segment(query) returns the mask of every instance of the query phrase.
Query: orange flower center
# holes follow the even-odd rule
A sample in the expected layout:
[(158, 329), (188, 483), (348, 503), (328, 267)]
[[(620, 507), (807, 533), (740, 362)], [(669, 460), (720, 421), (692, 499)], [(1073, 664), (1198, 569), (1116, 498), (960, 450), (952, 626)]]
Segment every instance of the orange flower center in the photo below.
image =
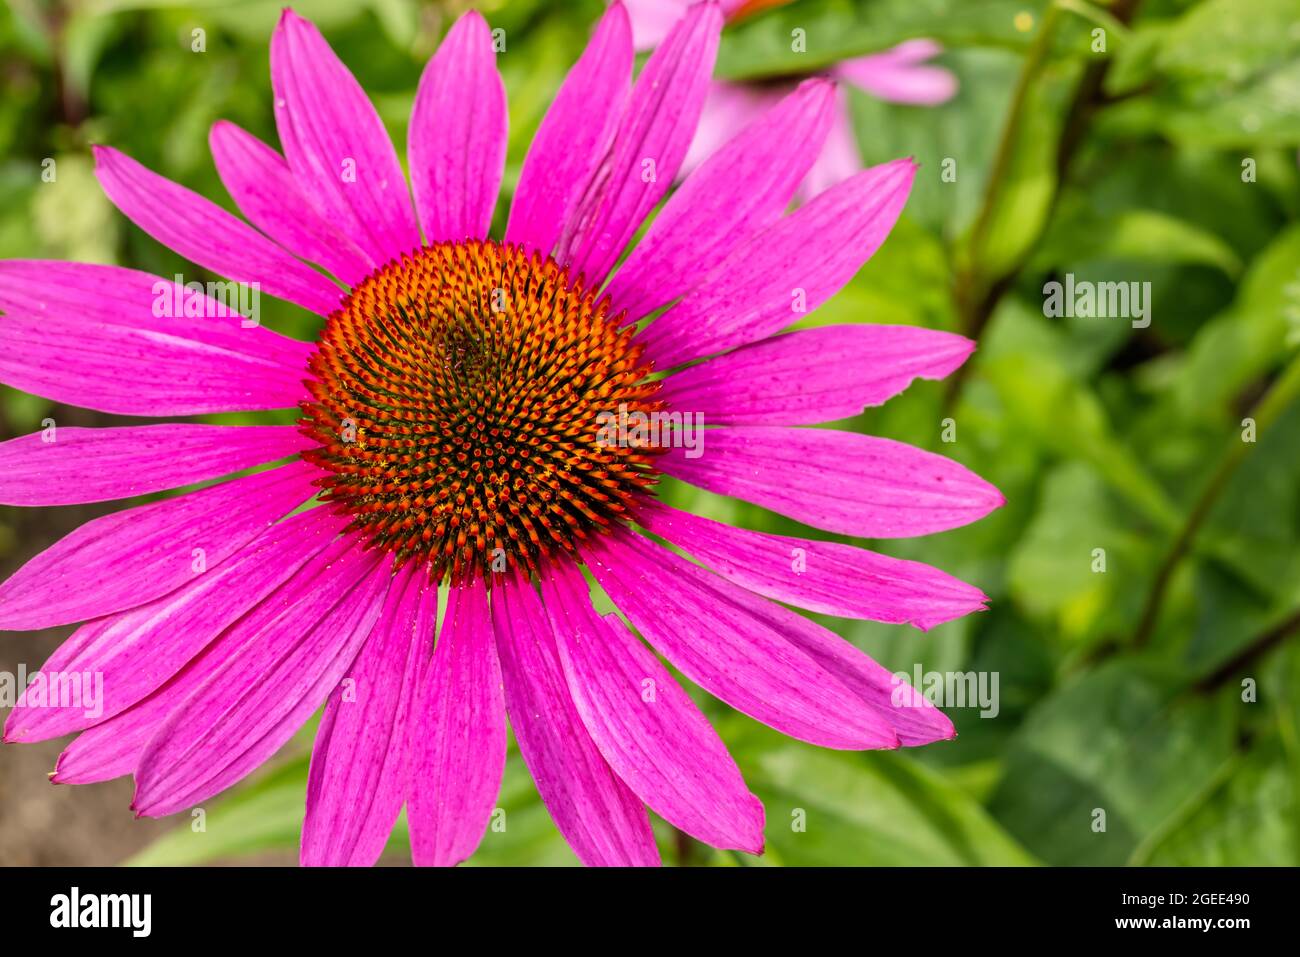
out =
[(320, 445), (304, 457), (333, 474), (321, 480), (322, 499), (354, 516), (349, 527), (399, 558), (428, 561), (432, 580), (457, 582), (518, 566), (535, 572), (547, 556), (575, 553), (578, 540), (628, 521), (644, 490), (656, 482), (655, 448), (610, 442), (601, 425), (619, 411), (653, 413), (663, 406), (630, 327), (551, 259), (490, 241), (435, 244), (380, 269), (357, 286), (338, 311), (329, 316), (310, 364), (312, 401), (304, 402), (300, 428)]

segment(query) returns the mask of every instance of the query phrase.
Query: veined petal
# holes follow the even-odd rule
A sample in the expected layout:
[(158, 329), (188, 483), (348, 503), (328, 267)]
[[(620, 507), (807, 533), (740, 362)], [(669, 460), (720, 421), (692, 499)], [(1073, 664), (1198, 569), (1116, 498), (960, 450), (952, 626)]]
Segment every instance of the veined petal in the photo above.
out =
[[(304, 634), (329, 611), (337, 599), (343, 570), (337, 567), (357, 550), (354, 538), (337, 537), (327, 529), (322, 538), (306, 548), (305, 561), (296, 565), (289, 576), (267, 592), (258, 603), (237, 617), (233, 624), (205, 643), (179, 671), (134, 705), (82, 733), (60, 754), (52, 782), (74, 784), (97, 782), (135, 772), (147, 744), (171, 714), (240, 653), (243, 648), (273, 630), (299, 628)], [(313, 509), (311, 514), (318, 515), (326, 510)]]
[(170, 499), (93, 519), (33, 558), (0, 586), (0, 630), (33, 630), (92, 618), (135, 607), (166, 594), (212, 569), (313, 495), (311, 482), (320, 472), (304, 462), (293, 463)]
[(772, 335), (818, 307), (842, 288), (883, 242), (899, 216), (908, 195), (916, 166), (909, 158), (870, 168), (830, 189), (741, 245), (693, 291), (642, 331), (649, 355), (661, 369)]
[[(79, 318), (144, 330), (158, 340), (170, 335), (191, 339), (213, 353), (228, 353), (257, 361), (269, 376), (280, 366), (300, 380), (314, 346), (249, 322), (235, 309), (196, 289), (140, 271), (113, 266), (51, 260), (0, 260), (0, 309), (10, 316), (65, 320)], [(304, 394), (299, 382), (298, 398)]]
[(482, 579), (450, 590), (444, 625), (431, 660), (421, 676), (422, 696), (412, 726), (412, 744), (419, 748), (412, 774), (408, 813), (413, 861), (419, 866), (453, 866), (473, 854), (488, 826), (500, 786), (506, 756), (506, 729), (501, 673)]
[(740, 498), (811, 526), (842, 534), (872, 538), (913, 537), (963, 526), (987, 515), (1006, 501), (997, 489), (953, 460), (893, 440), (834, 430), (778, 427), (744, 427), (707, 430), (701, 455), (689, 459), (681, 448), (672, 448), (658, 460), (659, 468), (681, 480), (716, 493)]
[(407, 795), (410, 769), (409, 724), (418, 687), (417, 676), (432, 645), (437, 606), (437, 586), (430, 584), (423, 566), (411, 561), (396, 574), (379, 620), (342, 683), (330, 695), (316, 738), (309, 774), (300, 861), (305, 866), (369, 866), (379, 859)]
[(308, 396), (302, 383), (312, 346), (258, 326), (246, 326), (242, 317), (223, 304), (169, 280), (119, 267), (36, 260), (0, 260), (0, 382), (61, 402), (118, 414), (164, 416), (291, 407)]
[(904, 678), (889, 671), (851, 644), (815, 622), (755, 595), (742, 593), (736, 598), (780, 634), (858, 696), (890, 726), (903, 746), (919, 746), (955, 737), (956, 733), (951, 721)]
[(134, 223), (159, 242), (193, 262), (237, 282), (263, 288), (269, 293), (324, 316), (338, 307), (342, 291), (328, 279), (249, 226), (205, 198), (153, 172), (116, 149), (95, 146), (96, 174), (109, 199)]
[[(28, 707), (20, 700), (5, 724), (5, 741), (42, 741), (102, 723), (140, 702), (168, 681), (226, 629), (277, 588), (336, 537), (348, 519), (320, 507), (295, 515), (272, 527), (208, 575), (198, 576), (193, 582), (140, 607), (86, 623), (59, 647), (40, 670), (48, 675), (103, 675), (103, 694), (95, 709), (46, 702), (43, 707)], [(131, 762), (120, 773), (127, 773), (135, 767)]]
[(693, 5), (645, 65), (634, 86), (626, 110), (613, 139), (607, 162), (591, 183), (564, 230), (557, 250), (557, 261), (570, 267), (573, 275), (584, 275), (587, 287), (599, 286), (646, 216), (669, 189), (685, 155), (699, 117), (715, 59), (723, 19), (715, 3)]
[(692, 173), (668, 202), (610, 281), (607, 291), (617, 309), (626, 310), (629, 319), (641, 318), (686, 293), (744, 241), (779, 218), (820, 151), (834, 113), (836, 90), (827, 80), (815, 79), (806, 81), (733, 138)]
[(605, 760), (634, 793), (674, 826), (711, 846), (762, 853), (763, 806), (747, 788), (727, 748), (692, 701), (650, 651), (632, 636), (615, 616), (599, 617), (591, 606), (584, 579), (576, 569), (557, 564), (542, 580), (543, 599), (553, 627), (558, 653), (577, 711)]
[(478, 11), (468, 11), (457, 20), (421, 75), (410, 121), (408, 152), (413, 192), (425, 238), (429, 243), (487, 238), (503, 172), (507, 140), (507, 112), (505, 91), (496, 67), (492, 33), (486, 21)]
[(231, 786), (270, 758), (306, 721), (343, 677), (380, 615), (391, 578), (389, 557), (358, 550), (354, 541), (342, 540), (343, 551), (330, 546), (322, 555), (335, 558), (322, 570), (317, 560), (301, 569), (296, 579), (309, 570), (319, 572), (306, 595), (297, 594), (291, 606), (287, 596), (277, 592), (231, 630), (240, 634), (229, 644), (236, 647), (189, 696), (178, 703), (144, 748), (136, 774), (136, 788), (132, 806), (138, 815), (156, 817), (185, 809)]
[(737, 600), (739, 588), (645, 539), (628, 535), (615, 539), (604, 536), (589, 546), (589, 566), (605, 591), (638, 631), (688, 678), (733, 707), (791, 737), (829, 748), (855, 750), (898, 747), (899, 742), (890, 725), (826, 670)]
[(556, 825), (584, 864), (591, 866), (659, 865), (660, 859), (643, 804), (613, 771), (593, 742), (574, 705), (555, 646), (550, 623), (531, 582), (517, 577), (499, 580), (493, 589), (492, 614), (510, 721), (523, 758)]
[(975, 348), (975, 343), (960, 335), (910, 326), (856, 325), (819, 327), (770, 338), (682, 369), (666, 378), (660, 395), (674, 410), (701, 415), (707, 425), (795, 425), (830, 421), (857, 415), (867, 406), (879, 405), (903, 391), (915, 378), (942, 379), (960, 366)]
[(572, 215), (576, 203), (608, 149), (629, 92), (633, 55), (627, 13), (622, 3), (613, 3), (599, 22), (588, 46), (559, 89), (528, 150), (514, 197), (505, 234), (505, 242), (522, 244), (528, 250), (549, 254), (554, 248), (564, 222)]
[(219, 426), (196, 424), (162, 424), (148, 426), (98, 429), (69, 427), (22, 436), (0, 444), (0, 504), (38, 506), (86, 503), (137, 496), (212, 479), (298, 453), (306, 442), (294, 426)]
[(235, 203), (250, 222), (272, 239), (302, 259), (319, 264), (346, 284), (355, 285), (372, 272), (377, 264), (343, 233), (324, 219), (300, 189), (287, 163), (275, 150), (233, 123), (223, 120), (214, 124), (210, 130), (209, 143), (219, 175)]
[(817, 612), (889, 623), (910, 623), (923, 630), (984, 608), (987, 597), (978, 589), (923, 563), (894, 558), (849, 545), (767, 534), (728, 526), (657, 503), (639, 513), (638, 520), (647, 530), (675, 544), (725, 578), (755, 593)]
[(286, 8), (271, 40), (271, 73), (276, 102), (277, 128), (286, 159), (302, 192), (313, 201), (325, 219), (343, 231), (377, 263), (384, 263), (420, 247), (420, 235), (405, 178), (391, 140), (376, 110), (348, 68), (342, 63), (314, 25)]

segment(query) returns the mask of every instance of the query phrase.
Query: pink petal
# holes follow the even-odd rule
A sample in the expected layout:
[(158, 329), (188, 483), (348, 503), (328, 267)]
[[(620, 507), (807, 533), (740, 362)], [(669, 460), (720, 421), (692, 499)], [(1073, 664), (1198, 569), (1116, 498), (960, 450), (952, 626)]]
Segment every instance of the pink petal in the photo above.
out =
[(660, 395), (672, 409), (701, 415), (707, 425), (769, 425), (817, 423), (853, 416), (902, 392), (915, 378), (942, 379), (960, 366), (975, 348), (975, 343), (959, 335), (910, 326), (857, 325), (820, 327), (774, 337), (688, 367), (666, 378)]
[(911, 160), (900, 160), (868, 169), (833, 188), (744, 243), (697, 288), (643, 331), (648, 356), (662, 369), (720, 350), (765, 338), (809, 313), (843, 287), (883, 242), (899, 216), (908, 195), (916, 166)]
[(301, 727), (343, 677), (378, 620), (392, 576), (389, 558), (358, 549), (354, 540), (342, 539), (342, 549), (328, 548), (321, 554), (334, 560), (321, 570), (319, 559), (301, 569), (294, 582), (315, 571), (307, 593), (274, 594), (222, 638), (227, 653), (194, 692), (178, 704), (148, 742), (140, 758), (132, 807), (139, 816), (159, 817), (190, 807), (236, 783), (271, 757)]
[(637, 641), (614, 615), (599, 617), (591, 607), (586, 585), (579, 571), (558, 563), (542, 581), (543, 599), (553, 627), (559, 657), (578, 713), (607, 763), (636, 794), (674, 826), (699, 840), (719, 848), (735, 848), (757, 854), (763, 852), (763, 806), (747, 788), (724, 744), (692, 701), (650, 651)]
[(834, 76), (854, 84), (866, 92), (888, 102), (933, 106), (947, 101), (956, 94), (958, 86), (956, 78), (949, 70), (940, 67), (919, 65), (921, 61), (942, 53), (942, 47), (932, 40), (921, 39), (906, 42), (882, 53), (841, 61), (831, 70)]
[(417, 866), (452, 866), (468, 858), (476, 849), (489, 823), (500, 787), (506, 752), (506, 730), (501, 671), (489, 618), (486, 589), (481, 579), (450, 589), (445, 622), (431, 661), (421, 677), (422, 694), (412, 726), (417, 751), (408, 805), (412, 858)]
[(889, 557), (849, 545), (767, 534), (736, 528), (658, 504), (639, 513), (639, 521), (646, 529), (676, 545), (732, 582), (772, 599), (827, 614), (899, 624), (908, 622), (923, 630), (984, 608), (987, 597), (979, 590), (923, 563)]
[(492, 615), (503, 675), (507, 709), (520, 752), (557, 827), (585, 865), (594, 866), (654, 866), (661, 863), (645, 810), (639, 799), (608, 766), (582, 722), (569, 691), (546, 614), (531, 582), (514, 577), (499, 581), (493, 590)]
[(732, 496), (757, 504), (808, 525), (847, 535), (874, 538), (911, 537), (963, 526), (981, 518), (1005, 502), (998, 490), (953, 460), (889, 439), (831, 430), (776, 427), (745, 427), (708, 430), (699, 457), (687, 459), (684, 448), (671, 448), (658, 462), (660, 468), (675, 477), (718, 494)]
[(33, 558), (0, 586), (0, 630), (33, 630), (92, 618), (144, 604), (190, 582), (206, 569), (213, 569), (312, 495), (311, 481), (320, 471), (300, 461), (163, 501), (93, 519)]
[(149, 426), (99, 429), (66, 427), (23, 436), (0, 444), (0, 504), (38, 506), (86, 503), (131, 497), (205, 481), (298, 453), (307, 442), (293, 426), (228, 427), (194, 424), (165, 424)]
[[(637, 51), (651, 50), (662, 42), (674, 25), (696, 0), (623, 0), (632, 21)], [(717, 4), (725, 18), (729, 19), (751, 0), (721, 0)]]
[(616, 4), (625, 7), (629, 17), (637, 51), (652, 50), (661, 43), (691, 4), (691, 0), (623, 0), (622, 4)]
[[(249, 323), (236, 311), (196, 290), (188, 290), (179, 283), (147, 273), (114, 266), (47, 260), (0, 260), (0, 308), (11, 315), (60, 320), (77, 317), (146, 330), (158, 339), (181, 335), (209, 348), (210, 353), (227, 352), (258, 360), (270, 374), (274, 366), (282, 366), (300, 380), (315, 346)], [(297, 396), (306, 395), (300, 387)]]
[[(338, 575), (351, 572), (336, 567), (358, 550), (356, 540), (349, 536), (333, 538), (341, 523), (321, 524), (319, 537), (304, 543), (301, 561), (281, 562), (289, 565), (289, 575), (268, 590), (258, 603), (234, 618), (234, 623), (212, 639), (205, 631), (194, 644), (182, 649), (189, 662), (136, 704), (82, 733), (65, 750), (57, 762), (53, 783), (78, 784), (106, 780), (136, 771), (145, 747), (168, 717), (250, 644), (260, 641), (264, 633), (297, 626), (305, 633), (328, 612), (338, 595), (321, 589), (321, 583), (337, 588), (347, 584)], [(313, 509), (309, 514), (323, 518), (331, 513), (324, 509)], [(237, 598), (231, 603), (243, 605), (243, 598)]]
[(327, 220), (346, 234), (377, 263), (384, 263), (420, 248), (420, 235), (405, 178), (391, 140), (376, 110), (347, 67), (340, 61), (314, 25), (286, 8), (271, 39), (271, 73), (276, 102), (276, 123), (285, 157), (301, 189)]
[(918, 746), (956, 737), (952, 722), (905, 679), (892, 673), (836, 634), (800, 615), (757, 596), (742, 592), (735, 595), (736, 600), (854, 693), (890, 727), (902, 746)]
[(617, 129), (605, 167), (592, 183), (563, 232), (556, 257), (559, 262), (570, 267), (573, 275), (584, 275), (587, 286), (599, 286), (640, 225), (670, 187), (690, 143), (708, 87), (723, 20), (715, 4), (703, 3), (692, 6), (643, 68), (632, 91), (624, 116)]
[(300, 189), (288, 165), (276, 151), (236, 125), (227, 121), (219, 121), (211, 127), (209, 143), (218, 172), (231, 197), (248, 220), (286, 249), (305, 260), (319, 264), (348, 285), (356, 285), (375, 269), (376, 263), (343, 233), (321, 216)]
[(915, 38), (903, 42), (889, 49), (865, 58), (877, 58), (883, 61), (890, 61), (903, 64), (915, 64), (940, 55), (943, 51), (943, 45), (936, 40), (929, 38)]
[[(164, 416), (290, 407), (308, 396), (302, 382), (312, 347), (262, 327), (244, 327), (242, 318), (215, 301), (152, 275), (116, 267), (48, 261), (0, 260), (0, 360), (0, 382), (53, 400), (118, 414)], [(178, 304), (202, 315), (177, 313)]]
[(438, 593), (421, 564), (412, 561), (397, 573), (380, 618), (346, 677), (330, 696), (317, 735), (310, 768), (300, 859), (304, 866), (369, 866), (379, 859), (407, 795), (410, 771), (408, 728), (418, 687), (416, 679), (432, 645)]
[(606, 288), (617, 309), (626, 310), (629, 320), (647, 315), (693, 288), (745, 240), (780, 217), (817, 156), (831, 121), (836, 98), (833, 84), (817, 78), (804, 83), (710, 157), (669, 200)]
[(629, 535), (616, 540), (605, 537), (589, 546), (589, 568), (609, 596), (643, 637), (692, 681), (740, 711), (789, 736), (824, 747), (853, 750), (897, 747), (899, 742), (890, 725), (827, 671), (744, 606), (737, 596), (741, 589), (647, 540)]
[(330, 280), (212, 202), (187, 189), (156, 174), (114, 148), (94, 147), (97, 177), (110, 200), (140, 228), (162, 244), (195, 263), (239, 283), (263, 287), (266, 292), (324, 316), (339, 307), (342, 293)]
[[(88, 715), (83, 707), (14, 708), (5, 726), (5, 741), (39, 741), (100, 724), (138, 703), (169, 680), (227, 628), (287, 580), (311, 557), (321, 551), (346, 524), (347, 518), (319, 508), (294, 515), (265, 532), (212, 572), (158, 599), (124, 613), (99, 618), (83, 625), (54, 653), (41, 670), (48, 674), (103, 674), (103, 698), (99, 715)], [(121, 772), (133, 770), (133, 762)]]
[(598, 23), (592, 39), (558, 91), (529, 148), (516, 189), (504, 240), (544, 254), (550, 253), (583, 190), (608, 150), (628, 94), (633, 58), (627, 15), (622, 4), (614, 3)]
[(481, 14), (473, 10), (459, 17), (422, 73), (413, 107), (408, 138), (408, 153), (413, 191), (425, 237), (429, 243), (487, 238), (503, 171), (507, 140), (507, 112), (504, 86), (497, 71), (491, 30)]

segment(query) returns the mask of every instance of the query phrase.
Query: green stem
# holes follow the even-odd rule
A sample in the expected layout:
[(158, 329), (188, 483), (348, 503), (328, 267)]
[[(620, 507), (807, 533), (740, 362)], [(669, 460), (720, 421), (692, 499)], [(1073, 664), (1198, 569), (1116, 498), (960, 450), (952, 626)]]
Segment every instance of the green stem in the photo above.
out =
[(988, 178), (983, 199), (972, 229), (963, 267), (957, 281), (958, 302), (965, 331), (969, 334), (974, 330), (968, 327), (974, 319), (980, 293), (981, 279), (976, 264), (975, 255), (985, 244), (1014, 155), (1025, 108), (1032, 85), (1046, 61), (1057, 25), (1062, 15), (1062, 9), (1053, 5), (1047, 9), (1018, 77), (1007, 120), (1002, 130)]
[(1286, 618), (1251, 641), (1231, 658), (1197, 683), (1196, 690), (1205, 693), (1215, 691), (1226, 684), (1263, 656), (1282, 644), (1287, 639), (1300, 630), (1300, 610), (1296, 610)]
[(1114, 33), (1122, 41), (1128, 39), (1130, 32), (1126, 24), (1108, 10), (1100, 8), (1084, 0), (1056, 0), (1054, 5), (1071, 12)]
[[(1201, 494), (1196, 501), (1179, 533), (1158, 570), (1145, 604), (1133, 641), (1133, 646), (1141, 646), (1149, 639), (1156, 625), (1163, 600), (1177, 566), (1190, 550), (1200, 529), (1232, 477), (1250, 451), (1253, 444), (1238, 439), (1231, 442)], [(1297, 355), (1253, 409), (1257, 440), (1300, 395), (1300, 355)]]
[[(1021, 72), (1013, 98), (1012, 111), (1001, 138), (980, 211), (972, 230), (972, 242), (966, 249), (964, 261), (959, 262), (953, 292), (961, 333), (978, 340), (1001, 298), (1011, 287), (1028, 257), (1028, 251), (1003, 277), (980, 277), (974, 265), (974, 255), (984, 241), (992, 221), (997, 196), (1005, 179), (1024, 107), (1031, 85), (1050, 49), (1051, 36), (1062, 13), (1062, 7), (1054, 5), (1048, 9), (1033, 47)], [(1106, 59), (1090, 63), (1085, 70), (1066, 115), (1057, 149), (1057, 176), (1051, 203), (1055, 207), (1095, 110), (1104, 99), (1103, 83), (1111, 61)], [(964, 363), (948, 378), (944, 402), (946, 410), (954, 409), (972, 363)], [(1127, 25), (1134, 18), (1140, 0), (1115, 0), (1109, 10), (1119, 24)]]

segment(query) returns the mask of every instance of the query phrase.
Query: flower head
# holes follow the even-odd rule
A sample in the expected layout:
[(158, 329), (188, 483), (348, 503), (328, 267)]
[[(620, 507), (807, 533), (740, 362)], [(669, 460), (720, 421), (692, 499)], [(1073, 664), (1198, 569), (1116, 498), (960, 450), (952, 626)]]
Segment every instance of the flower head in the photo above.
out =
[[(792, 322), (792, 292), (809, 311), (835, 294), (884, 240), (903, 207), (915, 170), (908, 159), (861, 171), (788, 216), (786, 210), (833, 124), (835, 90), (824, 79), (802, 83), (701, 164), (631, 244), (681, 167), (706, 98), (723, 15), (707, 2), (686, 10), (630, 86), (634, 47), (626, 9), (612, 5), (557, 95), (524, 162), (503, 238), (488, 236), (505, 158), (506, 102), (485, 20), (471, 12), (454, 24), (420, 81), (409, 132), (410, 192), (390, 139), (364, 92), (311, 24), (287, 10), (270, 43), (280, 153), (227, 122), (211, 130), (216, 168), (247, 222), (105, 146), (96, 150), (98, 176), (112, 201), (144, 231), (198, 265), (326, 317), (318, 343), (299, 342), (253, 324), (203, 291), (123, 268), (48, 262), (0, 262), (0, 380), (50, 398), (111, 413), (165, 417), (298, 407), (298, 426), (147, 425), (28, 436), (0, 445), (0, 501), (32, 507), (128, 498), (283, 463), (92, 521), (34, 558), (0, 587), (0, 628), (29, 629), (84, 622), (42, 669), (104, 674), (101, 714), (25, 699), (8, 718), (5, 740), (30, 741), (81, 731), (59, 760), (54, 781), (81, 784), (133, 773), (137, 814), (166, 815), (208, 799), (262, 765), (324, 704), (308, 782), (301, 860), (312, 865), (373, 863), (405, 805), (416, 863), (455, 864), (474, 852), (490, 818), (505, 761), (507, 717), (556, 825), (587, 864), (657, 863), (646, 806), (702, 842), (759, 853), (764, 814), (718, 736), (647, 644), (716, 697), (793, 737), (830, 748), (894, 748), (952, 737), (951, 722), (850, 644), (784, 606), (926, 628), (982, 608), (982, 593), (936, 569), (848, 545), (741, 530), (666, 506), (654, 493), (664, 475), (848, 536), (920, 535), (972, 522), (1002, 503), (998, 491), (953, 461), (888, 440), (803, 425), (846, 417), (901, 391), (913, 378), (947, 376), (974, 348), (965, 338), (921, 329), (860, 325), (775, 335)], [(611, 442), (601, 424), (613, 411), (645, 423), (667, 415), (667, 431)], [(690, 414), (709, 424), (702, 455), (676, 443)], [(593, 610), (589, 573), (630, 622)]]

